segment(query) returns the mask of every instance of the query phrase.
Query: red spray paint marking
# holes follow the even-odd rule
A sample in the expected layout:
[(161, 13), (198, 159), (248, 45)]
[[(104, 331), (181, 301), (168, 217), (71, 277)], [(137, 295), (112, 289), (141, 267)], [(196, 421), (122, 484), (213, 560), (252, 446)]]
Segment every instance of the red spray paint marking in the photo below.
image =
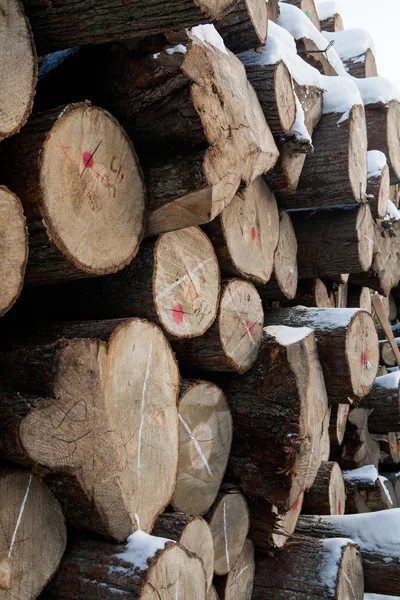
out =
[(178, 305), (173, 306), (172, 311), (173, 318), (176, 324), (178, 324), (178, 325), (182, 323), (184, 319), (184, 315), (182, 305), (180, 304), (176, 304)]
[(296, 501), (292, 508), (292, 511), (296, 511), (299, 505), (300, 501), (300, 496)]
[(82, 161), (85, 166), (85, 168), (93, 168), (94, 162), (93, 157), (91, 152), (87, 151), (84, 151), (82, 155)]
[(257, 232), (255, 227), (253, 225), (251, 228), (251, 236), (253, 241), (255, 240), (257, 236)]
[(246, 323), (246, 330), (247, 334), (251, 337), (252, 331), (255, 325), (251, 320), (247, 320)]
[(292, 273), (289, 273), (288, 279), (288, 283), (291, 288), (293, 285), (293, 277)]
[(340, 501), (338, 501), (338, 515), (342, 515), (343, 514), (343, 510), (342, 505)]
[(391, 450), (393, 454), (397, 453), (398, 446), (396, 442), (392, 442), (391, 445)]
[(367, 363), (367, 354), (366, 352), (362, 352), (360, 358), (362, 366), (364, 366), (365, 367)]

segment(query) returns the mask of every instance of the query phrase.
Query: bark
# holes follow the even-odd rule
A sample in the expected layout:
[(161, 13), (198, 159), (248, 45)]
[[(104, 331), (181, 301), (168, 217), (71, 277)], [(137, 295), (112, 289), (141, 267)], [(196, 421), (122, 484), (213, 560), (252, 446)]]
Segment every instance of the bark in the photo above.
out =
[(3, 599), (35, 600), (56, 571), (58, 567), (65, 549), (67, 538), (65, 520), (59, 504), (39, 478), (28, 471), (4, 470), (0, 472), (0, 504), (2, 557), (0, 561), (0, 594)]
[(398, 373), (391, 373), (375, 380), (375, 382), (371, 390), (364, 400), (362, 406), (367, 409), (371, 409), (372, 411), (368, 418), (368, 426), (371, 433), (384, 434), (390, 432), (400, 432), (400, 390)]
[(69, 279), (115, 272), (127, 265), (137, 253), (144, 226), (144, 185), (133, 146), (120, 126), (110, 114), (87, 103), (79, 103), (34, 116), (18, 135), (1, 144), (1, 169), (4, 181), (15, 191), (23, 204), (30, 232), (30, 259), (27, 266), (26, 279), (28, 284), (47, 284)]
[(371, 411), (367, 409), (359, 408), (355, 408), (349, 412), (348, 422), (342, 447), (342, 453), (339, 461), (342, 468), (347, 470), (354, 469), (369, 465), (374, 465), (377, 469), (379, 463), (382, 459), (382, 454), (379, 443), (369, 431), (368, 424), (368, 418)]
[(197, 515), (204, 515), (215, 501), (226, 468), (232, 440), (232, 420), (228, 403), (222, 391), (214, 384), (203, 381), (183, 380), (181, 387), (181, 395), (178, 407), (178, 415), (180, 423), (180, 439), (177, 483), (171, 502), (175, 510)]
[[(371, 267), (374, 249), (374, 225), (368, 205), (294, 211), (289, 211), (293, 224), (298, 244), (298, 266), (300, 279), (327, 278), (333, 277), (340, 273), (364, 273)], [(359, 277), (352, 277), (350, 281), (358, 282)], [(361, 285), (368, 285), (368, 283), (361, 283)]]
[(227, 575), (220, 577), (216, 577), (215, 584), (220, 600), (251, 600), (252, 596), (255, 566), (254, 559), (254, 548), (251, 540), (247, 539), (241, 553), (237, 559), (232, 569)]
[(374, 54), (372, 50), (368, 48), (366, 51), (356, 56), (349, 59), (343, 60), (344, 66), (347, 72), (352, 76), (358, 78), (378, 77), (378, 71), (376, 62)]
[(391, 183), (396, 183), (400, 176), (400, 139), (398, 135), (400, 116), (400, 102), (393, 100), (386, 104), (379, 102), (372, 104), (365, 104), (365, 110), (367, 126), (368, 140), (368, 150), (380, 150), (385, 154), (390, 170)]
[[(157, 517), (170, 502), (175, 487), (178, 457), (177, 402), (179, 375), (176, 362), (166, 339), (157, 327), (146, 321), (133, 319), (122, 323), (108, 322), (79, 323), (59, 328), (59, 338), (56, 327), (47, 333), (45, 328), (24, 339), (13, 350), (0, 353), (0, 416), (3, 434), (0, 443), (1, 454), (12, 461), (33, 466), (44, 476), (47, 483), (62, 505), (69, 519), (75, 526), (89, 529), (117, 540), (124, 540), (131, 533), (135, 523), (135, 514), (139, 515), (142, 529), (149, 532)], [(146, 476), (148, 469), (154, 474), (152, 478)], [(161, 411), (163, 419), (155, 418)]]
[(207, 591), (211, 589), (214, 571), (214, 550), (213, 539), (210, 527), (204, 519), (200, 517), (187, 515), (183, 513), (163, 513), (157, 520), (152, 532), (152, 535), (173, 540), (201, 559), (206, 577)]
[(293, 533), (295, 529), (298, 517), (302, 508), (304, 493), (301, 493), (290, 510), (285, 512), (279, 511), (277, 507), (260, 498), (250, 499), (248, 501), (250, 516), (250, 526), (249, 537), (253, 542), (256, 548), (261, 551), (269, 551), (273, 548), (282, 548)]
[[(325, 48), (322, 51), (313, 40), (306, 37), (303, 37), (296, 40), (297, 53), (311, 66), (317, 69), (321, 74), (329, 76), (337, 76), (338, 74), (324, 52)], [(329, 45), (327, 40), (326, 47)]]
[(206, 517), (209, 523), (213, 537), (215, 553), (215, 559), (214, 570), (216, 575), (226, 575), (234, 568), (235, 564), (243, 550), (249, 528), (249, 514), (247, 504), (245, 498), (236, 488), (229, 486), (226, 490), (221, 492)]
[(255, 287), (251, 283), (237, 279), (231, 279), (224, 282), (221, 293), (221, 299), (217, 319), (204, 335), (185, 339), (175, 339), (172, 343), (174, 351), (182, 368), (205, 371), (236, 372), (242, 374), (249, 370), (256, 359), (259, 347), (261, 342), (264, 316), (261, 299)]
[(323, 114), (313, 135), (314, 153), (307, 156), (296, 191), (295, 195), (282, 198), (281, 204), (286, 208), (305, 208), (325, 206), (348, 205), (365, 201), (366, 197), (367, 163), (367, 131), (363, 106), (354, 105), (351, 110), (349, 118), (338, 124), (343, 114), (335, 113)]
[(314, 330), (317, 341), (318, 352), (320, 359), (330, 403), (340, 404), (364, 398), (372, 388), (379, 362), (378, 338), (372, 317), (364, 311), (353, 309), (323, 309), (299, 307), (267, 311), (265, 317), (265, 324), (270, 325), (280, 325), (292, 327), (308, 327)]
[(354, 474), (351, 470), (344, 473), (347, 499), (346, 510), (347, 514), (365, 513), (390, 509), (394, 508), (393, 503), (388, 490), (386, 489), (385, 484), (378, 476), (376, 480), (371, 478), (367, 479), (361, 475), (359, 480), (355, 479)]
[(279, 213), (274, 195), (260, 177), (238, 193), (230, 204), (211, 223), (203, 228), (210, 238), (217, 255), (222, 275), (226, 277), (242, 277), (260, 285), (269, 281), (274, 267), (274, 257), (280, 233)]
[(3, 82), (0, 91), (0, 141), (17, 133), (26, 122), (31, 113), (37, 80), (38, 64), (34, 42), (30, 25), (25, 15), (23, 7), (19, 0), (15, 0), (11, 2), (3, 2), (1, 9), (2, 17), (0, 28), (0, 53), (2, 57), (2, 78)]
[(227, 48), (236, 54), (249, 49), (256, 48), (265, 44), (267, 39), (268, 18), (267, 3), (262, 0), (236, 0), (233, 10), (224, 18), (216, 22), (215, 27), (222, 37)]
[(301, 306), (323, 308), (334, 308), (334, 300), (333, 293), (328, 292), (326, 285), (319, 279), (307, 280), (300, 280), (297, 285), (296, 295), (292, 300), (285, 297), (275, 281), (271, 281), (270, 283), (259, 290), (263, 301), (274, 300), (278, 300), (281, 307), (290, 307)]
[(346, 494), (342, 471), (337, 462), (322, 462), (313, 485), (305, 495), (302, 510), (302, 514), (335, 515), (340, 515), (345, 513), (346, 499)]
[(338, 13), (336, 13), (330, 17), (320, 21), (321, 29), (322, 31), (333, 32), (343, 31), (344, 29), (343, 21), (341, 15)]
[[(136, 1), (122, 4), (107, 0), (103, 0), (99, 3), (92, 0), (86, 0), (82, 3), (75, 0), (67, 5), (54, 5), (44, 4), (38, 0), (24, 0), (25, 8), (33, 30), (36, 44), (41, 55), (58, 50), (83, 45), (99, 44), (134, 38), (143, 38), (157, 34), (188, 28), (222, 18), (237, 8), (237, 2), (226, 0), (216, 3), (209, 0), (202, 0), (197, 3), (192, 0), (174, 1), (167, 4), (158, 1), (148, 6)], [(251, 6), (257, 2), (248, 2)]]
[[(171, 594), (195, 600), (206, 600), (206, 587), (204, 571), (200, 559), (179, 544), (172, 543), (167, 540), (160, 540), (159, 550), (147, 558), (147, 566), (143, 568), (142, 562), (137, 567), (134, 561), (138, 559), (135, 549), (138, 545), (135, 537), (139, 532), (129, 538), (127, 545), (119, 545), (86, 536), (71, 536), (70, 542), (60, 568), (41, 596), (45, 600), (79, 600), (83, 598), (90, 600), (120, 600), (122, 594), (134, 600), (148, 600), (155, 598), (162, 600), (170, 600)], [(149, 555), (149, 550), (145, 545), (142, 551), (145, 557)], [(141, 544), (146, 544), (146, 537)], [(156, 538), (150, 540), (155, 542)]]
[[(256, 565), (253, 600), (304, 600), (305, 598), (339, 600), (346, 600), (350, 598), (357, 600), (363, 600), (364, 596), (363, 565), (356, 545), (350, 540), (342, 540), (336, 539), (332, 542), (321, 539), (302, 538), (280, 552), (271, 556), (256, 554)], [(328, 575), (328, 565), (333, 565)]]
[(328, 431), (329, 413), (325, 388), (313, 332), (307, 332), (302, 339), (292, 342), (279, 341), (280, 330), (266, 328), (257, 359), (252, 368), (244, 375), (225, 376), (218, 379), (228, 398), (233, 420), (233, 443), (228, 465), (228, 475), (240, 482), (240, 486), (250, 498), (261, 498), (277, 506), (280, 513), (290, 510), (301, 493), (312, 485), (321, 461), (326, 460), (329, 453)]
[[(400, 560), (398, 554), (398, 546), (395, 532), (398, 530), (398, 518), (399, 510), (372, 513), (361, 515), (329, 516), (300, 516), (297, 528), (297, 534), (318, 538), (334, 538), (338, 537), (352, 538), (358, 545), (362, 558), (365, 582), (365, 591), (370, 593), (385, 594), (395, 594), (399, 588), (400, 580)], [(387, 532), (393, 532), (381, 537), (379, 530), (382, 526), (382, 519), (386, 520), (385, 528)], [(370, 549), (375, 547), (374, 552)]]
[(380, 434), (372, 436), (376, 439), (380, 449), (380, 462), (384, 467), (386, 469), (393, 469), (396, 473), (399, 469), (400, 457), (400, 435), (396, 432), (390, 432), (385, 435)]
[(247, 76), (251, 84), (255, 90), (272, 133), (275, 136), (283, 136), (288, 135), (291, 131), (295, 121), (297, 112), (292, 78), (286, 65), (283, 61), (279, 61), (271, 65), (251, 65), (246, 67)]
[(371, 290), (367, 287), (362, 287), (351, 285), (348, 286), (347, 305), (350, 308), (359, 308), (368, 312), (371, 314), (372, 313)]
[(0, 279), (2, 283), (0, 291), (0, 317), (4, 315), (13, 305), (19, 296), (23, 286), (26, 264), (28, 256), (28, 240), (25, 217), (21, 203), (19, 199), (5, 187), (0, 186)]
[(379, 176), (374, 176), (368, 175), (367, 188), (367, 196), (373, 218), (382, 218), (386, 216), (389, 194), (390, 182), (389, 168), (386, 164)]

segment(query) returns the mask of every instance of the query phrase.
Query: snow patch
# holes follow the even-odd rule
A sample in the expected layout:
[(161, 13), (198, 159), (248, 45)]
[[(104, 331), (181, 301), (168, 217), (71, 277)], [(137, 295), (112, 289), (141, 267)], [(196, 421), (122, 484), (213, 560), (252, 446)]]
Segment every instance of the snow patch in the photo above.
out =
[(346, 60), (356, 58), (363, 54), (369, 49), (375, 54), (375, 48), (373, 40), (368, 32), (363, 29), (351, 29), (334, 33), (328, 32), (322, 32), (324, 37), (328, 42), (333, 41), (335, 49), (341, 59)]
[(367, 155), (368, 157), (368, 178), (379, 177), (387, 163), (386, 155), (383, 152), (375, 150), (370, 150)]
[(298, 140), (303, 140), (307, 141), (311, 143), (312, 141), (311, 137), (306, 127), (305, 122), (305, 115), (301, 104), (296, 94), (295, 93), (296, 113), (296, 118), (291, 130), (288, 136), (294, 136)]
[(342, 113), (342, 117), (338, 120), (337, 124), (339, 125), (349, 118), (351, 110), (354, 105), (362, 105), (363, 103), (358, 87), (351, 78), (341, 76), (335, 77), (321, 76), (322, 80), (322, 87), (327, 91), (324, 95), (323, 108), (323, 114), (336, 113)]
[(169, 55), (172, 55), (176, 53), (186, 54), (187, 53), (187, 49), (184, 45), (180, 44), (177, 45), (171, 48), (167, 48), (165, 52)]
[(379, 476), (378, 472), (374, 465), (367, 465), (360, 468), (353, 470), (343, 471), (343, 475), (344, 479), (348, 482), (352, 481), (369, 483), (375, 483)]
[(308, 327), (298, 327), (298, 328), (283, 326), (269, 326), (264, 328), (264, 331), (269, 335), (275, 338), (279, 344), (284, 346), (288, 346), (297, 342), (303, 339), (309, 335), (313, 331)]
[(300, 326), (302, 322), (313, 329), (322, 330), (334, 327), (347, 327), (354, 316), (361, 309), (357, 308), (346, 308), (318, 309), (301, 306), (297, 306), (294, 310), (297, 312), (296, 317)]
[(384, 595), (378, 594), (366, 593), (364, 596), (364, 600), (400, 600), (399, 596)]
[(330, 592), (334, 594), (336, 593), (336, 587), (343, 549), (346, 545), (353, 542), (352, 540), (344, 538), (332, 538), (323, 540), (323, 563), (322, 563), (320, 575), (323, 585), (328, 587)]
[(351, 77), (351, 78), (357, 86), (360, 92), (364, 105), (379, 103), (386, 104), (393, 100), (400, 101), (400, 92), (396, 86), (390, 81), (383, 77), (374, 77), (362, 79), (359, 79)]
[(388, 199), (387, 206), (387, 213), (383, 220), (385, 221), (392, 220), (396, 221), (400, 220), (400, 212), (394, 204), (390, 199)]
[(128, 537), (126, 550), (124, 552), (114, 555), (117, 557), (128, 563), (133, 565), (134, 569), (145, 570), (148, 568), (148, 560), (154, 557), (158, 550), (164, 549), (166, 544), (175, 541), (160, 537), (152, 536), (140, 530), (138, 530)]
[(378, 477), (382, 485), (383, 489), (390, 504), (391, 505), (393, 506), (393, 502), (389, 492), (385, 484), (386, 480), (387, 482), (388, 480), (386, 477), (379, 475), (379, 477)]
[(192, 36), (205, 43), (207, 43), (220, 51), (226, 54), (228, 54), (226, 47), (221, 36), (212, 24), (207, 24), (203, 25), (199, 25), (191, 29)]
[(377, 385), (386, 389), (395, 390), (399, 389), (400, 377), (400, 370), (389, 374), (377, 377), (374, 382), (376, 386)]
[(334, 17), (334, 15), (339, 13), (339, 6), (337, 0), (327, 0), (320, 2), (316, 3), (316, 7), (318, 16), (321, 21)]

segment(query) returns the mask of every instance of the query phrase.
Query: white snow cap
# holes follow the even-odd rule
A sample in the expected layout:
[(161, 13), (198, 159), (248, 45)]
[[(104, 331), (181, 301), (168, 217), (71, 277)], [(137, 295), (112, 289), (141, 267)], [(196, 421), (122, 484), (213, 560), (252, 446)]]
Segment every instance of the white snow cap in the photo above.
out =
[(339, 6), (337, 0), (324, 0), (324, 1), (316, 3), (316, 7), (319, 19), (322, 21), (323, 20), (334, 17), (335, 14), (339, 13)]
[(386, 155), (383, 152), (375, 150), (369, 150), (368, 153), (368, 178), (373, 177), (378, 177), (381, 175), (382, 171), (387, 163)]
[(375, 54), (375, 48), (373, 40), (368, 31), (361, 29), (351, 29), (332, 33), (330, 32), (322, 32), (323, 35), (328, 42), (334, 41), (334, 47), (339, 56), (342, 60), (346, 60), (358, 57), (369, 49)]
[(165, 538), (152, 536), (140, 530), (138, 530), (128, 537), (126, 550), (122, 553), (116, 554), (116, 557), (120, 558), (124, 561), (132, 564), (135, 569), (146, 570), (148, 567), (148, 560), (154, 557), (157, 551), (161, 549), (164, 549), (166, 544), (174, 541)]
[(319, 517), (332, 525), (335, 529), (344, 530), (359, 547), (363, 551), (368, 551), (396, 558), (400, 558), (400, 508), (394, 508), (394, 509), (379, 511), (371, 513), (365, 513), (339, 516)]
[(228, 54), (225, 45), (221, 36), (212, 24), (205, 24), (196, 26), (191, 29), (191, 34), (199, 40), (209, 44), (223, 53)]
[(389, 389), (394, 390), (398, 389), (400, 381), (400, 371), (397, 371), (375, 378), (375, 384), (385, 388), (385, 389)]
[(364, 600), (400, 600), (399, 596), (384, 595), (378, 594), (366, 593), (364, 596)]
[(284, 346), (288, 346), (297, 342), (303, 339), (313, 332), (311, 328), (305, 327), (300, 327), (274, 326), (269, 326), (264, 328), (264, 331), (269, 335), (275, 338), (279, 344)]
[(326, 91), (323, 102), (323, 114), (336, 113), (343, 113), (337, 124), (339, 125), (349, 118), (351, 110), (355, 105), (363, 105), (362, 99), (359, 91), (357, 85), (353, 82), (352, 78), (340, 76), (336, 77), (321, 76), (322, 78), (322, 86)]
[(360, 92), (364, 105), (372, 104), (380, 102), (386, 104), (392, 100), (396, 100), (400, 102), (400, 92), (394, 84), (386, 78), (380, 77), (374, 77), (362, 79), (352, 78), (351, 78), (357, 86)]
[[(278, 24), (288, 30), (295, 39), (307, 38), (313, 41), (320, 50), (324, 50), (328, 47), (328, 42), (311, 21), (304, 12), (295, 6), (283, 2), (279, 2), (280, 12), (280, 16), (278, 20)], [(338, 54), (334, 48), (330, 48), (325, 54), (328, 60), (338, 75), (346, 76), (346, 71)]]
[(369, 483), (367, 482), (375, 483), (379, 476), (377, 469), (374, 465), (367, 465), (360, 468), (351, 470), (343, 471), (343, 476), (346, 481), (351, 481), (362, 482)]
[(348, 543), (353, 543), (352, 540), (344, 538), (332, 538), (323, 540), (323, 561), (321, 567), (320, 576), (322, 584), (328, 587), (331, 593), (335, 594), (338, 575), (343, 549)]
[(387, 213), (383, 220), (387, 221), (391, 220), (398, 221), (400, 220), (400, 212), (394, 204), (390, 199), (388, 199), (387, 206)]

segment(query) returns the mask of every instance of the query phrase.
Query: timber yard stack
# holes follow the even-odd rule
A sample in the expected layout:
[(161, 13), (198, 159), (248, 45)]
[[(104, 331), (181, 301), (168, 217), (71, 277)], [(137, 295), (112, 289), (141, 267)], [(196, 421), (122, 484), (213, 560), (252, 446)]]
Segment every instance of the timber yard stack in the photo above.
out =
[(122, 597), (146, 600), (368, 600), (400, 597), (400, 352), (400, 325), (396, 325), (400, 250), (400, 92), (377, 72), (373, 42), (365, 30), (345, 30), (336, 2), (307, 0), (165, 0), (161, 2), (71, 0), (63, 2), (0, 0), (0, 317), (0, 538), (0, 600), (115, 600)]

